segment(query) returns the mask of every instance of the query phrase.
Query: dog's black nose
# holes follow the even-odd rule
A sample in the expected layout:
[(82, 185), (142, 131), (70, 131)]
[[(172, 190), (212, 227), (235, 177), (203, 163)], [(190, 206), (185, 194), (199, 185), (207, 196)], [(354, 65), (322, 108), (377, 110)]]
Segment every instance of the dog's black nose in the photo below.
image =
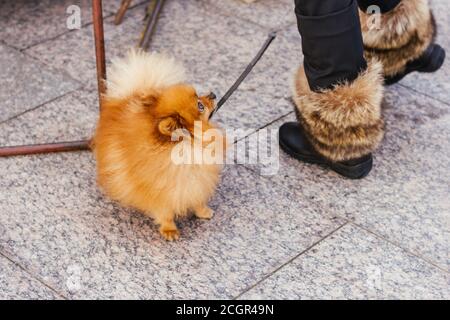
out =
[(209, 99), (214, 100), (216, 99), (216, 95), (212, 92), (210, 92), (208, 96)]

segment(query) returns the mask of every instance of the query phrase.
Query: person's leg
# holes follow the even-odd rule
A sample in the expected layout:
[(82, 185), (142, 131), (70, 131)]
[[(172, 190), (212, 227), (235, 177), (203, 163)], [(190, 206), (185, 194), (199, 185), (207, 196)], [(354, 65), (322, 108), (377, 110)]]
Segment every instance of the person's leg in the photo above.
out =
[(295, 76), (293, 98), (296, 105), (297, 123), (287, 123), (282, 126), (279, 133), (280, 145), (288, 154), (304, 162), (323, 164), (348, 178), (361, 178), (368, 174), (372, 166), (371, 152), (376, 148), (383, 136), (383, 125), (380, 108), (382, 97), (382, 66), (374, 61), (365, 61), (363, 54), (363, 44), (356, 0), (296, 0), (296, 13), (303, 46), (304, 63)]
[(327, 89), (342, 81), (351, 81), (357, 78), (358, 74), (367, 67), (364, 57), (363, 43), (357, 10), (353, 0), (296, 0), (295, 12), (297, 17), (299, 31), (302, 38), (302, 46), (304, 57), (304, 68), (309, 83), (312, 90)]
[[(438, 45), (433, 43), (436, 31), (436, 26), (427, 0), (358, 0), (365, 48), (365, 57), (370, 58), (378, 58), (383, 64), (386, 84), (396, 83), (409, 73), (416, 71), (421, 72), (435, 72), (443, 65), (445, 58), (445, 50)], [(373, 15), (381, 11), (379, 16)]]

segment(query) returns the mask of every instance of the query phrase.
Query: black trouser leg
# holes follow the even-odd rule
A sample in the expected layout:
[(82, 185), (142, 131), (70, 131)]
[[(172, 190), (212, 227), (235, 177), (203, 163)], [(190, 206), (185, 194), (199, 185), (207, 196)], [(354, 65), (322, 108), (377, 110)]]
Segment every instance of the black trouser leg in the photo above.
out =
[(341, 82), (346, 81), (350, 82), (357, 78), (361, 71), (368, 67), (364, 58), (363, 43), (356, 0), (295, 0), (298, 28), (302, 38), (305, 71), (311, 90), (316, 91), (323, 89), (328, 89)]
[(402, 0), (358, 0), (358, 4), (361, 10), (365, 12), (372, 6), (376, 6), (380, 9), (380, 13), (386, 13), (390, 11), (396, 7)]

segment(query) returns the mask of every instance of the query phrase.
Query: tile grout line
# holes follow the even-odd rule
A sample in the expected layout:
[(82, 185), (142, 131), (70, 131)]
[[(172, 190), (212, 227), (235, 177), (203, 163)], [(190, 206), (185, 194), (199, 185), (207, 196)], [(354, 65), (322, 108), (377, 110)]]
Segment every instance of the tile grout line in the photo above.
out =
[(412, 87), (402, 84), (397, 84), (400, 86), (419, 95), (421, 95), (428, 98), (440, 103), (441, 103), (447, 106), (450, 106), (450, 103), (437, 98), (429, 95), (418, 90)]
[(210, 3), (199, 3), (198, 6), (199, 10), (200, 10), (208, 14), (212, 12), (207, 8), (213, 9), (213, 12), (227, 17), (237, 19), (257, 27), (265, 31), (266, 32), (270, 32), (271, 30), (276, 31), (278, 31), (278, 29), (272, 29), (268, 27), (257, 23), (240, 16), (234, 15), (227, 11), (225, 12), (221, 12), (221, 9), (215, 5)]
[(18, 262), (17, 262), (6, 253), (2, 250), (0, 248), (0, 257), (2, 257), (13, 264), (24, 272), (33, 279), (38, 282), (42, 285), (50, 290), (58, 296), (64, 299), (64, 300), (68, 300), (68, 297), (61, 293), (50, 285), (48, 284), (42, 279), (38, 276), (34, 274)]
[(73, 90), (71, 90), (57, 97), (51, 99), (36, 106), (17, 114), (7, 119), (0, 121), (0, 126), (12, 120), (14, 120), (20, 117), (29, 112), (35, 111), (40, 108), (46, 105), (47, 104), (54, 102), (66, 96), (82, 89), (82, 87), (81, 87)]
[[(8, 44), (3, 42), (7, 46), (13, 49), (17, 50), (23, 54), (39, 63), (40, 63), (56, 71), (60, 72), (81, 85), (80, 81), (71, 76), (65, 69), (56, 68), (52, 65), (40, 60), (32, 55), (28, 54), (27, 50), (39, 45), (56, 40), (65, 35), (67, 35), (73, 32), (79, 31), (93, 24), (92, 20), (91, 22), (84, 23), (79, 30), (70, 30), (66, 31), (47, 39), (43, 39), (42, 41), (29, 45), (24, 48), (17, 48)], [(109, 12), (104, 15), (104, 25), (109, 23), (107, 20), (115, 15), (114, 12)], [(133, 10), (144, 4), (144, 1), (130, 6), (128, 10)]]
[(237, 19), (245, 22), (252, 25), (257, 26), (262, 29), (263, 29), (268, 32), (272, 31), (276, 32), (280, 32), (285, 30), (287, 29), (296, 23), (297, 22), (294, 22), (288, 23), (273, 27), (263, 25), (248, 19), (242, 16), (237, 15), (233, 15), (232, 12), (227, 11), (222, 11), (220, 7), (218, 7), (213, 3), (207, 2), (209, 3), (200, 3), (199, 6), (204, 12), (209, 12), (207, 8), (213, 8), (216, 13), (220, 12), (220, 14), (228, 17)]
[(46, 67), (51, 71), (56, 72), (68, 78), (74, 82), (79, 85), (78, 89), (82, 89), (85, 85), (81, 80), (73, 77), (66, 69), (55, 67), (55, 66), (44, 61), (39, 60), (38, 58), (32, 55), (31, 55), (27, 52), (24, 51), (19, 53), (23, 54), (26, 57), (30, 59), (35, 61), (37, 63), (42, 65)]
[[(39, 45), (44, 44), (48, 42), (50, 42), (70, 33), (82, 30), (83, 29), (88, 26), (92, 25), (92, 22), (87, 22), (87, 23), (80, 25), (82, 26), (78, 29), (70, 29), (66, 31), (60, 33), (53, 36), (52, 37), (43, 39), (34, 43), (32, 43), (22, 48), (13, 46), (14, 45), (6, 44), (9, 46), (23, 53), (27, 50)], [(104, 16), (105, 19), (109, 18), (113, 15), (110, 12), (109, 14)]]
[(289, 113), (283, 115), (258, 128), (254, 131), (236, 140), (235, 140), (233, 144), (235, 144), (242, 141), (243, 140), (247, 139), (249, 137), (268, 127), (274, 123), (286, 117), (292, 113), (293, 112), (289, 112)]
[[(383, 240), (400, 249), (406, 253), (413, 256), (434, 267), (450, 275), (450, 271), (443, 268), (434, 262), (424, 257), (420, 253), (416, 253), (407, 248), (403, 247), (401, 243), (397, 243), (374, 231), (364, 226), (357, 222), (353, 219), (349, 218), (344, 215), (338, 213), (335, 213), (332, 215), (346, 221), (346, 224), (351, 224), (361, 229), (366, 231), (380, 239)], [(269, 181), (271, 180), (264, 176), (260, 175), (258, 171), (252, 168), (245, 166), (247, 165), (237, 164), (247, 170)], [(288, 190), (288, 188), (280, 183), (275, 181), (271, 181), (271, 182), (277, 186)]]
[[(237, 140), (233, 142), (233, 146), (239, 142), (243, 139), (245, 139), (251, 135), (255, 134), (256, 133), (260, 130), (269, 126), (277, 121), (278, 121), (288, 116), (294, 112), (295, 111), (292, 111), (288, 113), (281, 116), (274, 120), (259, 128), (255, 131), (248, 135)], [(262, 176), (255, 170), (246, 166), (245, 164), (240, 164), (235, 162), (228, 164), (230, 165), (242, 167), (245, 170), (247, 170), (265, 179), (270, 182), (270, 180), (267, 180), (267, 177)], [(218, 193), (223, 196), (219, 189), (217, 192)]]
[[(27, 57), (41, 64), (50, 68), (50, 69), (61, 73), (80, 85), (79, 89), (85, 89), (90, 92), (96, 90), (91, 88), (84, 87), (80, 80), (75, 78), (70, 74), (69, 74), (67, 70), (63, 68), (58, 68), (44, 61), (42, 61), (36, 57), (28, 53), (28, 49), (30, 49), (41, 44), (42, 44), (56, 40), (59, 38), (72, 32), (79, 31), (93, 24), (92, 21), (81, 26), (80, 30), (69, 30), (55, 36), (51, 38), (45, 39), (37, 43), (33, 44), (21, 49), (10, 45), (6, 43), (2, 40), (0, 40), (0, 44), (1, 43), (10, 48), (18, 51)], [(104, 24), (108, 24), (108, 19), (114, 16), (114, 12), (108, 12), (104, 17)], [(143, 5), (145, 1), (142, 1), (130, 6), (128, 10), (133, 10)]]
[(242, 295), (248, 292), (260, 284), (292, 262), (322, 242), (330, 237), (344, 227), (349, 224), (348, 220), (341, 225), (322, 238), (315, 242), (311, 245), (305, 249), (303, 250), (295, 256), (291, 258), (286, 262), (282, 264), (271, 272), (270, 272), (264, 276), (262, 278), (252, 285), (251, 285), (245, 289), (239, 294), (233, 298), (231, 299), (235, 300), (239, 299)]
[(278, 121), (292, 114), (295, 111), (291, 111), (287, 113), (282, 115), (275, 119), (260, 127), (251, 133), (245, 136), (240, 138), (233, 143), (235, 144), (240, 141), (247, 138), (252, 135), (258, 132), (263, 129), (264, 129)]
[[(402, 244), (389, 239), (382, 235), (364, 226), (357, 222), (353, 219), (349, 218), (344, 215), (338, 213), (334, 213), (333, 216), (337, 217), (345, 221), (345, 224), (351, 224), (358, 228), (366, 231), (380, 239), (387, 242), (396, 247), (400, 249), (404, 252), (415, 257), (447, 274), (450, 274), (450, 271), (445, 269), (434, 262), (424, 257), (420, 253), (416, 253), (407, 248), (403, 247)], [(252, 172), (252, 173), (256, 174), (264, 179), (266, 179), (276, 185), (276, 186), (284, 188), (285, 190), (289, 189), (287, 187), (275, 181), (270, 181), (270, 179), (266, 177), (259, 174), (258, 171), (245, 165), (237, 164), (247, 170)]]
[[(54, 36), (50, 38), (44, 39), (38, 42), (34, 43), (31, 44), (23, 48), (18, 48), (11, 46), (9, 47), (12, 47), (22, 52), (39, 45), (48, 42), (55, 40), (71, 32), (78, 31), (76, 30), (68, 30)], [(115, 15), (114, 11), (112, 11), (104, 9), (103, 14), (104, 22)], [(143, 2), (145, 1), (140, 1), (136, 4), (132, 5), (127, 9), (131, 10), (145, 3)], [(83, 29), (93, 24), (93, 21), (92, 21), (84, 23), (79, 30)]]
[(396, 247), (400, 249), (405, 253), (409, 255), (413, 256), (420, 260), (421, 260), (427, 264), (431, 265), (434, 267), (447, 274), (450, 274), (450, 271), (445, 269), (438, 265), (434, 262), (423, 257), (423, 256), (408, 249), (403, 247), (400, 243), (395, 242), (376, 232), (368, 228), (353, 220), (350, 220), (346, 218), (347, 222), (358, 228), (363, 230), (382, 240), (387, 242)]
[[(30, 44), (27, 46), (23, 48), (21, 48), (13, 47), (23, 53), (29, 49), (34, 48), (32, 47), (38, 46), (42, 44), (56, 40), (61, 37), (70, 33), (79, 31), (84, 28), (92, 24), (92, 22), (88, 22), (88, 23), (82, 25), (80, 29), (75, 29), (62, 32), (49, 38), (43, 39), (42, 40), (35, 43)], [(106, 17), (104, 18), (109, 18), (110, 16)]]
[(78, 89), (82, 89), (83, 88), (83, 84), (77, 79), (73, 78), (65, 69), (56, 68), (56, 67), (52, 65), (40, 60), (37, 58), (18, 48), (12, 46), (8, 44), (1, 40), (0, 39), (0, 44), (23, 55), (27, 58), (32, 59), (33, 61), (46, 67), (50, 69), (48, 70), (56, 73), (56, 72), (67, 77), (68, 78), (72, 81), (79, 85)]

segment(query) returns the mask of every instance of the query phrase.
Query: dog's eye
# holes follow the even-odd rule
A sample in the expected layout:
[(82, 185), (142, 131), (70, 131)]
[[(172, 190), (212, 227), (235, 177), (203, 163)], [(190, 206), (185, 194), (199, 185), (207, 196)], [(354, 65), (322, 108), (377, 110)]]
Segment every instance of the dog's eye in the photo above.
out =
[(200, 113), (203, 113), (205, 111), (205, 107), (199, 100), (198, 105), (198, 109)]

